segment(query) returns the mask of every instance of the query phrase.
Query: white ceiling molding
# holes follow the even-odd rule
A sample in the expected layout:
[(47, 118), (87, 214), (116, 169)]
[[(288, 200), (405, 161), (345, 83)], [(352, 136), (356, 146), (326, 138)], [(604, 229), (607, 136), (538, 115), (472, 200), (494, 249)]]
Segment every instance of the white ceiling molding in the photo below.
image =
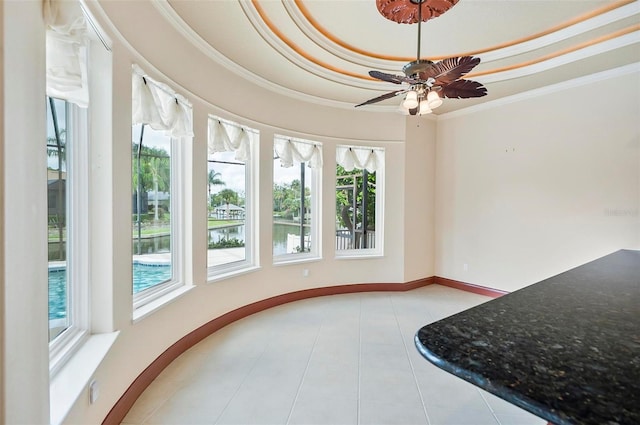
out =
[[(542, 36), (507, 47), (497, 49), (477, 55), (481, 57), (483, 63), (490, 62), (528, 53), (554, 44), (588, 32), (606, 25), (640, 14), (640, 7), (635, 3), (631, 3), (593, 17), (586, 20)], [(396, 71), (405, 63), (401, 61), (392, 61), (372, 58), (347, 49), (334, 43), (323, 35), (310, 23), (293, 2), (283, 2), (283, 5), (303, 34), (323, 49), (346, 61), (367, 67), (382, 70)], [(465, 52), (458, 52), (450, 56), (461, 56)]]
[(511, 46), (495, 50), (479, 55), (484, 63), (504, 59), (509, 57), (527, 53), (535, 50), (544, 48), (554, 44), (588, 32), (609, 24), (631, 17), (640, 13), (640, 9), (636, 3), (631, 3), (581, 22), (572, 25), (568, 27), (534, 39)]
[(352, 104), (319, 97), (299, 92), (272, 82), (248, 70), (232, 61), (225, 56), (208, 43), (201, 37), (180, 17), (170, 5), (167, 0), (157, 0), (150, 2), (174, 28), (204, 54), (233, 73), (253, 82), (257, 85), (269, 90), (274, 91), (295, 99), (324, 106), (342, 108), (353, 108)]
[[(362, 79), (340, 73), (340, 61), (344, 61), (344, 71), (366, 75), (370, 69), (388, 69), (393, 73), (400, 73), (398, 68), (394, 72), (391, 67), (394, 61), (372, 59), (338, 45), (315, 29), (293, 2), (283, 2), (283, 6), (299, 32), (298, 36), (306, 38), (305, 43), (312, 43), (338, 61), (329, 64), (333, 69), (323, 66), (327, 61), (313, 62), (313, 57), (306, 58), (300, 55), (270, 29), (251, 2), (239, 1), (239, 5), (258, 35), (273, 48), (272, 52), (280, 55), (297, 68), (309, 74), (310, 82), (315, 78), (352, 88), (353, 97), (366, 98), (369, 93), (379, 93), (401, 88), (394, 84)], [(298, 88), (288, 87), (284, 81), (273, 82), (241, 66), (223, 54), (198, 34), (173, 8), (168, 0), (155, 0), (148, 2), (159, 11), (163, 18), (203, 54), (231, 72), (263, 88), (294, 99), (323, 106), (352, 110), (355, 103), (327, 98), (321, 92), (307, 93)], [(538, 38), (479, 55), (484, 63), (511, 57), (515, 61), (519, 60), (517, 56), (551, 46), (588, 32), (639, 14), (638, 1), (634, 2)], [(509, 70), (472, 78), (484, 84), (512, 80), (541, 72), (640, 42), (640, 33), (635, 31), (630, 33), (552, 58)], [(367, 111), (390, 112), (397, 110), (397, 106), (385, 103), (367, 106)], [(358, 94), (359, 89), (363, 94)]]
[(634, 44), (640, 42), (640, 33), (633, 32), (611, 39), (562, 55), (540, 62), (516, 69), (491, 74), (484, 76), (473, 77), (478, 81), (485, 84), (523, 77), (545, 71), (573, 62), (588, 58), (603, 53)]
[[(345, 75), (326, 68), (304, 58), (292, 49), (271, 30), (250, 2), (240, 2), (239, 4), (249, 19), (250, 22), (263, 39), (281, 55), (294, 64), (305, 71), (313, 74), (325, 79), (354, 87), (369, 89), (380, 89), (379, 82), (366, 79), (360, 79)], [(362, 64), (357, 62), (348, 61), (349, 63), (360, 67), (360, 71), (349, 71), (352, 72), (360, 72), (363, 76), (367, 75), (369, 68), (362, 66)]]
[(450, 119), (492, 109), (498, 107), (523, 101), (538, 97), (544, 96), (561, 91), (577, 87), (593, 85), (599, 82), (606, 80), (640, 72), (640, 62), (636, 62), (631, 64), (605, 71), (600, 72), (586, 76), (539, 88), (494, 100), (450, 112), (437, 116), (438, 121)]
[(348, 62), (362, 66), (367, 69), (377, 69), (395, 73), (407, 61), (397, 61), (378, 59), (352, 51), (341, 46), (328, 39), (325, 35), (319, 32), (306, 18), (296, 6), (294, 2), (283, 2), (283, 5), (291, 18), (303, 34), (324, 50)]

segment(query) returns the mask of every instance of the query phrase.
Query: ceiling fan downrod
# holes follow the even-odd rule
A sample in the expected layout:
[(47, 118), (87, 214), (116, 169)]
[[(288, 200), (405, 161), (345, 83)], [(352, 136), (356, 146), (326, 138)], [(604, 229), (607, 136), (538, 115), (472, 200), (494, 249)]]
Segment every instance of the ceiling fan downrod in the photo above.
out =
[(421, 50), (421, 34), (422, 12), (422, 5), (426, 0), (410, 0), (410, 2), (417, 5), (418, 9), (418, 28), (417, 47), (417, 51), (416, 60), (411, 62), (407, 64), (403, 67), (403, 71), (407, 77), (416, 77), (420, 72), (425, 70), (431, 66), (433, 62), (429, 60), (423, 60), (420, 58)]

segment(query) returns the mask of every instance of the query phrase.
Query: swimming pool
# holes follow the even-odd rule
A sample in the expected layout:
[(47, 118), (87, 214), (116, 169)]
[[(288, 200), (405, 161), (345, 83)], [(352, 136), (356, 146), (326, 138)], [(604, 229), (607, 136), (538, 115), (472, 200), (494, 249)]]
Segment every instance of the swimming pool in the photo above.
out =
[[(62, 267), (49, 268), (48, 276), (49, 298), (49, 320), (66, 318), (67, 314), (66, 275), (66, 269)], [(133, 293), (135, 294), (145, 289), (167, 280), (171, 278), (171, 264), (149, 264), (133, 263)]]

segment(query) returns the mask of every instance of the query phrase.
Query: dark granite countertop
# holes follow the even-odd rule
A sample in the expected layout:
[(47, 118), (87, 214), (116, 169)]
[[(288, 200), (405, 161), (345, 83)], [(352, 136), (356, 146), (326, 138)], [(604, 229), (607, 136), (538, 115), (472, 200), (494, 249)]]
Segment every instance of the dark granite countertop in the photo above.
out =
[(474, 384), (540, 417), (559, 425), (570, 424), (612, 425), (617, 424), (640, 424), (640, 251), (622, 250), (584, 265), (421, 328), (415, 338), (417, 348), (424, 357), (441, 368)]

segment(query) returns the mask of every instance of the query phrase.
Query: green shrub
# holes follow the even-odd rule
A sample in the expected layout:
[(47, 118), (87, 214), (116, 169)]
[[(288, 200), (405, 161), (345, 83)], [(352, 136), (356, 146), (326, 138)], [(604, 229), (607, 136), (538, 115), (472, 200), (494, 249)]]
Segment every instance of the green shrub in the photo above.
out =
[(229, 239), (223, 239), (217, 242), (209, 242), (208, 247), (210, 249), (234, 248), (241, 247), (245, 247), (244, 241), (242, 241), (237, 238), (233, 238)]

